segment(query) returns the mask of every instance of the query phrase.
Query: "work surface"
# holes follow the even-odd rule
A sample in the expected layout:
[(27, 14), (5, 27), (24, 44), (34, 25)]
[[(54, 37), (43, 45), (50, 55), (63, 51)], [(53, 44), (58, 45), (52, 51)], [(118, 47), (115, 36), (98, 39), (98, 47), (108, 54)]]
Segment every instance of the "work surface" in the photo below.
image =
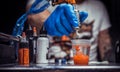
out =
[(15, 72), (20, 71), (18, 72), (22, 71), (21, 72), (25, 71), (26, 72), (26, 71), (30, 72), (34, 72), (32, 71), (37, 72), (42, 72), (40, 71), (45, 72), (80, 72), (78, 71), (87, 72), (120, 72), (120, 65), (118, 64), (92, 64), (85, 66), (72, 65), (66, 64), (68, 65), (63, 65), (49, 64), (31, 64), (28, 66), (23, 66), (16, 64), (2, 64), (4, 65), (0, 65), (0, 72), (2, 71)]

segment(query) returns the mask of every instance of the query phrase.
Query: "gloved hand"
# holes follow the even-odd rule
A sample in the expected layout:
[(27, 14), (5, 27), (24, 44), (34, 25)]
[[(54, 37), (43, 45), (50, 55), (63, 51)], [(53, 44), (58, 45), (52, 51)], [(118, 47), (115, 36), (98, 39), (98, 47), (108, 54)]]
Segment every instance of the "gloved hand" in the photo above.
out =
[[(78, 22), (77, 17), (74, 11), (74, 7), (70, 4), (67, 4), (63, 3), (65, 4), (60, 4), (52, 13), (44, 23), (44, 26), (47, 31), (48, 34), (52, 36), (61, 36), (65, 35), (69, 36), (70, 34), (71, 33), (75, 30), (73, 29), (79, 26)], [(79, 13), (80, 15), (80, 21), (82, 22), (87, 18), (88, 14), (85, 12), (81, 12)]]
[[(22, 33), (24, 29), (24, 24), (27, 19), (27, 16), (31, 14), (37, 14), (42, 12), (46, 10), (47, 8), (48, 6), (49, 8), (49, 4), (50, 5), (48, 0), (35, 0), (34, 2), (27, 12), (25, 13), (19, 18), (18, 19), (16, 22), (15, 27), (13, 29), (12, 35), (15, 36), (20, 36)], [(36, 18), (33, 20), (31, 21), (34, 21), (36, 23), (39, 21), (35, 20)]]

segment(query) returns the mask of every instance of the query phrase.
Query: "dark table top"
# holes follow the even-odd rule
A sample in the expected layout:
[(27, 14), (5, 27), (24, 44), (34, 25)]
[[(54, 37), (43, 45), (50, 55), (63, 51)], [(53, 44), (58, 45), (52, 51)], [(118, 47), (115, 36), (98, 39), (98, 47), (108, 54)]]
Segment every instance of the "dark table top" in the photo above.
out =
[(4, 64), (0, 65), (0, 70), (7, 70), (5, 71), (11, 70), (16, 72), (17, 71), (47, 71), (51, 72), (49, 71), (53, 72), (57, 70), (59, 70), (63, 72), (65, 71), (65, 72), (69, 71), (67, 72), (81, 71), (90, 72), (88, 71), (92, 72), (90, 71), (94, 72), (98, 71), (97, 72), (101, 71), (100, 72), (104, 71), (102, 72), (120, 72), (120, 64), (111, 63), (109, 64), (97, 64), (99, 63), (95, 64), (83, 65), (74, 65), (70, 64), (62, 65), (58, 64), (60, 65), (56, 64), (31, 64), (28, 66), (24, 66), (16, 64)]

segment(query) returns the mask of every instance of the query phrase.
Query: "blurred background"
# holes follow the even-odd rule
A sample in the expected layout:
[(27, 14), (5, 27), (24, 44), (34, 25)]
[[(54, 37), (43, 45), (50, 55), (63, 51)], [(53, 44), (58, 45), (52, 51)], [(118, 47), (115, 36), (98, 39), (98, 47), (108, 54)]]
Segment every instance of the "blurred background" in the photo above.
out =
[[(16, 22), (17, 19), (25, 12), (25, 8), (26, 2), (28, 0), (6, 0), (8, 1), (4, 0), (3, 0), (0, 5), (0, 13), (1, 11), (0, 16), (0, 26), (1, 24), (0, 28), (0, 32), (6, 33), (7, 34), (11, 34), (14, 26)], [(112, 26), (110, 30), (111, 36), (113, 38), (113, 42), (117, 40), (118, 39), (120, 39), (120, 7), (119, 9), (120, 5), (120, 0), (101, 0), (105, 5), (108, 11), (111, 23)]]

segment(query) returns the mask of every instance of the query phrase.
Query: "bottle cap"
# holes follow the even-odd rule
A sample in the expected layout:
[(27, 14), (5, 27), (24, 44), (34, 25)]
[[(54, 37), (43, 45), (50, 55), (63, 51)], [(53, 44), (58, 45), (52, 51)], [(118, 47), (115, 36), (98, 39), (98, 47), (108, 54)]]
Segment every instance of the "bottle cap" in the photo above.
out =
[(70, 41), (70, 38), (64, 35), (65, 36), (62, 36), (61, 40), (64, 41)]
[(37, 31), (36, 27), (33, 27), (33, 36), (37, 36)]
[(47, 37), (47, 32), (43, 26), (42, 29), (40, 31), (40, 36), (43, 37)]

